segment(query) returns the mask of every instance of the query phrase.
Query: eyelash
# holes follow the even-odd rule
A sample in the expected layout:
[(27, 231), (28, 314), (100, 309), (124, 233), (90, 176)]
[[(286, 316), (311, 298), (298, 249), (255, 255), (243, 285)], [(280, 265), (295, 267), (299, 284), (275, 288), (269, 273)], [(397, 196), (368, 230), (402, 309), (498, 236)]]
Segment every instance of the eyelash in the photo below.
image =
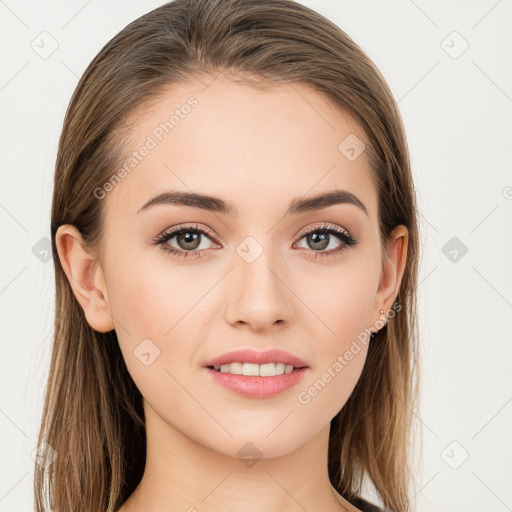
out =
[[(178, 235), (183, 233), (190, 232), (206, 235), (211, 239), (216, 239), (211, 231), (197, 226), (178, 226), (152, 239), (152, 243), (159, 246), (164, 251), (171, 254), (176, 257), (201, 257), (200, 254), (203, 250), (188, 251), (180, 250), (166, 244), (166, 242)], [(308, 256), (316, 259), (318, 255), (323, 257), (328, 256), (333, 256), (339, 254), (344, 250), (349, 247), (355, 246), (359, 241), (351, 235), (345, 230), (334, 225), (324, 224), (321, 226), (315, 227), (302, 234), (298, 241), (310, 234), (315, 233), (321, 233), (332, 234), (342, 242), (339, 248), (328, 251), (311, 251), (315, 256)]]

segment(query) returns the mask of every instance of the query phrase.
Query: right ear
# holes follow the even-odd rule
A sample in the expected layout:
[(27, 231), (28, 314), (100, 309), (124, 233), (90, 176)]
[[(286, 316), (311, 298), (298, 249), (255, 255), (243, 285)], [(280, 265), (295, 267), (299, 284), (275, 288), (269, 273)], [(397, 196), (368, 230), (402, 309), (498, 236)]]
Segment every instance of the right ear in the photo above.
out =
[(99, 332), (108, 332), (114, 329), (114, 324), (103, 272), (98, 259), (86, 249), (80, 232), (75, 226), (68, 224), (60, 226), (57, 230), (55, 238), (59, 259), (75, 296), (83, 309), (88, 323), (93, 329)]

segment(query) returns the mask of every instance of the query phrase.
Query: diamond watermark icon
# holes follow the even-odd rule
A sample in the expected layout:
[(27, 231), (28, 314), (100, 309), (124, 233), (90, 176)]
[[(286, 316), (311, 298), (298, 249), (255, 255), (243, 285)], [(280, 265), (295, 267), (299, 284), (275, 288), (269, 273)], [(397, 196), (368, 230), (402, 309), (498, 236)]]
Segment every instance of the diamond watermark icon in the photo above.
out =
[(247, 263), (251, 263), (255, 261), (263, 252), (263, 248), (252, 236), (248, 236), (237, 246), (236, 251), (239, 256)]
[(156, 344), (152, 340), (148, 339), (144, 339), (133, 351), (134, 355), (146, 366), (151, 365), (160, 355), (160, 350)]
[(466, 461), (469, 457), (469, 453), (460, 443), (456, 441), (452, 441), (448, 446), (444, 448), (440, 455), (441, 457), (448, 466), (455, 470), (461, 467)]
[(456, 237), (452, 237), (442, 248), (442, 252), (448, 259), (454, 263), (456, 263), (468, 252), (468, 248), (460, 239)]
[(363, 141), (358, 138), (355, 134), (349, 134), (338, 146), (339, 151), (350, 161), (354, 161), (365, 151), (366, 147)]
[(32, 252), (41, 262), (45, 263), (49, 261), (52, 257), (52, 251), (51, 240), (47, 237), (42, 237), (32, 248)]
[(441, 42), (440, 46), (445, 52), (449, 56), (453, 59), (457, 59), (468, 49), (469, 45), (468, 41), (457, 31), (453, 31)]
[(58, 456), (58, 452), (49, 444), (43, 440), (31, 453), (31, 458), (41, 467), (46, 469), (56, 460)]
[(245, 465), (249, 468), (251, 468), (261, 459), (262, 455), (261, 451), (251, 442), (247, 442), (237, 453), (237, 458)]
[(45, 60), (47, 59), (58, 49), (59, 45), (58, 41), (47, 31), (42, 31), (31, 43), (31, 47), (36, 54), (41, 58)]

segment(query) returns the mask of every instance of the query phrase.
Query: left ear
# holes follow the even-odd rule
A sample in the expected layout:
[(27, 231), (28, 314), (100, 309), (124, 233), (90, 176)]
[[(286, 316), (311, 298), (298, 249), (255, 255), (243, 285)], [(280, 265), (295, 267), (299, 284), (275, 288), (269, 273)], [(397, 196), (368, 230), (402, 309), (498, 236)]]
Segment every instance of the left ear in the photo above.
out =
[[(397, 297), (405, 267), (407, 254), (408, 240), (408, 231), (405, 226), (399, 225), (393, 230), (387, 245), (387, 250), (385, 256), (385, 262), (383, 263), (380, 281), (375, 301), (374, 312), (372, 325), (375, 325), (378, 319), (385, 320), (388, 312)], [(380, 314), (380, 309), (384, 310), (384, 315)]]

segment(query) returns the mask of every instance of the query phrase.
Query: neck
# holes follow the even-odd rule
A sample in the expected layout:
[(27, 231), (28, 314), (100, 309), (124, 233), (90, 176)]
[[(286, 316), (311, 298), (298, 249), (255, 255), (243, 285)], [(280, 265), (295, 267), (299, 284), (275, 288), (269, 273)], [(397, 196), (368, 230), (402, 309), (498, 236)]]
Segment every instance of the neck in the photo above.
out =
[(245, 447), (250, 456), (240, 459), (221, 453), (194, 441), (167, 423), (145, 402), (147, 448), (145, 471), (140, 483), (119, 512), (161, 512), (167, 510), (222, 512), (242, 509), (246, 512), (294, 512), (313, 511), (336, 512), (357, 510), (339, 495), (330, 484), (327, 467), (329, 424), (303, 446), (288, 454), (271, 458), (252, 458), (250, 445)]

